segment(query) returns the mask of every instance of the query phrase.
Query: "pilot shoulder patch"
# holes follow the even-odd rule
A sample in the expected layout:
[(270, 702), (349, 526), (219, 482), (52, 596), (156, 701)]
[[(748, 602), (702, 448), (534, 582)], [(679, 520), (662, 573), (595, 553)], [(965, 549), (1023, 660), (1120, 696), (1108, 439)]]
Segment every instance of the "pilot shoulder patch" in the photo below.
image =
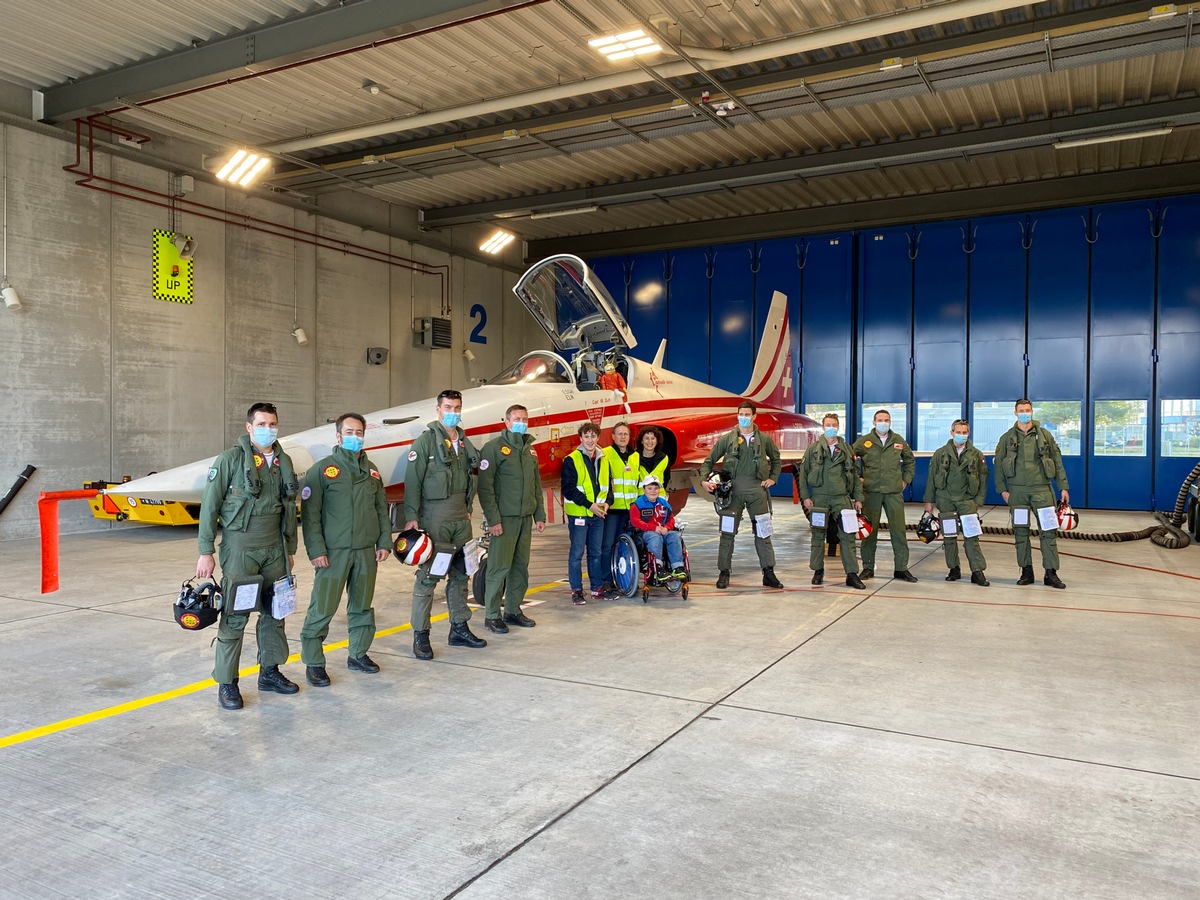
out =
[(415, 450), (409, 453), (407, 457), (408, 461), (415, 461), (418, 455)]
[(507, 456), (511, 455), (512, 451), (510, 447), (506, 446), (501, 446), (500, 451), (502, 455)]
[(209, 468), (207, 480), (211, 481), (215, 479), (218, 473), (218, 469), (215, 467)]
[(479, 462), (479, 468), (481, 471), (489, 469), (490, 464), (488, 459), (484, 458)]
[(340, 473), (340, 468), (335, 465), (329, 465), (324, 468), (323, 473), (324, 476), (329, 479), (334, 479), (338, 477)]

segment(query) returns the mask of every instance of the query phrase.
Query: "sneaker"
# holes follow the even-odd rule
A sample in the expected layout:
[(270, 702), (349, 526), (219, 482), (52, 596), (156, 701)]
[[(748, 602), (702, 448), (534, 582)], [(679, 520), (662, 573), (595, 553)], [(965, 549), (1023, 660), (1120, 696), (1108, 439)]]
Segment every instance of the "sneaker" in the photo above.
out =
[(582, 590), (576, 590), (572, 592), (571, 598), (574, 605), (585, 605), (587, 602)]
[(671, 572), (671, 577), (677, 580), (684, 581), (688, 581), (688, 573), (684, 567), (678, 567)]
[(604, 587), (592, 590), (591, 594), (592, 600), (615, 600), (621, 595), (614, 590), (610, 591)]

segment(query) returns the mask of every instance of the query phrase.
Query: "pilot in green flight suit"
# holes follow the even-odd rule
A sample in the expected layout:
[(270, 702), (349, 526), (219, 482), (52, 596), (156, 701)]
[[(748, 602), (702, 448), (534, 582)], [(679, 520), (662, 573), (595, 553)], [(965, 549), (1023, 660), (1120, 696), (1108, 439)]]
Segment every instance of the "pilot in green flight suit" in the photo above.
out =
[(839, 416), (828, 412), (822, 419), (823, 438), (807, 446), (798, 475), (798, 490), (805, 513), (824, 513), (826, 526), (813, 525), (811, 529), (810, 567), (813, 571), (812, 584), (819, 585), (824, 583), (824, 552), (827, 529), (832, 528), (837, 530), (847, 585), (857, 589), (866, 589), (858, 574), (858, 564), (855, 549), (855, 534), (848, 532), (841, 526), (840, 512), (851, 507), (857, 512), (862, 510), (862, 488), (850, 446), (838, 434)]
[(247, 411), (246, 432), (235, 445), (218, 456), (210, 470), (201, 505), (196, 578), (209, 578), (213, 575), (216, 524), (219, 516), (223, 529), (220, 552), (223, 604), (219, 624), (213, 679), (218, 683), (218, 702), (223, 709), (240, 709), (244, 705), (237, 682), (243, 635), (251, 610), (234, 612), (235, 587), (241, 579), (260, 576), (257, 634), (259, 665), (258, 690), (293, 695), (300, 689), (278, 670), (290, 655), (283, 621), (270, 616), (271, 586), (289, 572), (297, 544), (295, 502), (300, 489), (290, 459), (277, 442), (278, 418), (275, 405), (257, 402)]
[[(737, 409), (738, 425), (718, 439), (702, 464), (701, 473), (707, 491), (714, 492), (716, 486), (708, 481), (716, 463), (724, 459), (724, 469), (732, 476), (732, 504), (720, 514), (734, 518), (732, 530), (721, 529), (718, 558), (719, 575), (716, 584), (717, 589), (728, 588), (734, 545), (734, 536), (741, 521), (743, 510), (747, 510), (752, 518), (756, 549), (763, 574), (763, 586), (782, 590), (782, 585), (774, 574), (775, 558), (770, 532), (770, 513), (769, 488), (777, 482), (781, 471), (780, 454), (771, 437), (754, 426), (756, 407), (752, 401), (742, 401)], [(765, 537), (759, 537), (764, 525), (768, 532)]]
[[(1029, 399), (1020, 399), (1015, 404), (1017, 423), (999, 439), (996, 446), (994, 479), (997, 490), (1012, 510), (1029, 509), (1031, 517), (1036, 517), (1036, 509), (1056, 506), (1051, 483), (1057, 479), (1062, 503), (1069, 503), (1068, 482), (1062, 462), (1061, 452), (1053, 436), (1033, 418), (1033, 407)], [(1055, 529), (1040, 528), (1040, 539), (1045, 585), (1061, 589), (1066, 587), (1057, 574), (1059, 562)], [(1017, 560), (1022, 570), (1018, 585), (1032, 584), (1034, 580), (1029, 529), (1027, 525), (1014, 527)]]
[(372, 604), (378, 565), (390, 556), (391, 529), (384, 484), (379, 471), (362, 450), (366, 426), (365, 417), (356, 413), (345, 413), (336, 420), (337, 444), (331, 453), (308, 470), (301, 495), (303, 532), (306, 550), (315, 568), (312, 594), (301, 635), (301, 653), (309, 684), (320, 687), (329, 686), (323, 644), (344, 590), (348, 587), (346, 616), (349, 639), (348, 666), (351, 670), (374, 674), (380, 667), (366, 654), (375, 636), (375, 619)]
[(446, 592), (451, 624), (448, 641), (451, 646), (486, 647), (486, 641), (474, 635), (467, 625), (472, 613), (467, 605), (467, 576), (461, 550), (472, 537), (470, 513), (476, 490), (476, 473), (480, 460), (479, 453), (459, 426), (462, 406), (461, 392), (446, 389), (437, 396), (437, 419), (413, 442), (405, 475), (405, 530), (421, 527), (435, 543), (435, 557), (418, 567), (414, 584), (411, 624), (414, 635), (413, 655), (419, 659), (433, 659), (429, 638), (433, 592), (441, 575), (433, 575), (433, 568), (445, 562), (444, 554), (456, 554), (445, 573), (447, 580)]
[(913, 480), (915, 473), (915, 460), (911, 448), (903, 437), (891, 431), (891, 413), (881, 409), (875, 413), (872, 432), (859, 438), (852, 447), (853, 454), (861, 460), (864, 496), (863, 514), (872, 525), (872, 531), (862, 542), (862, 579), (874, 577), (876, 548), (882, 523), (881, 512), (886, 513), (894, 558), (894, 577), (907, 582), (917, 582), (917, 578), (908, 571), (909, 552), (907, 542), (903, 492)]
[[(506, 411), (504, 431), (483, 446), (478, 476), (479, 498), (491, 534), (487, 560), (485, 596), (485, 628), (494, 633), (508, 633), (508, 625), (534, 627), (536, 622), (522, 613), (521, 605), (528, 587), (532, 529), (542, 533), (546, 522), (544, 497), (533, 436), (528, 434), (528, 410), (523, 406), (515, 404)], [(501, 619), (501, 594), (504, 594), (504, 611)]]
[[(951, 440), (934, 452), (930, 462), (929, 475), (924, 496), (926, 513), (932, 513), (935, 503), (942, 519), (965, 515), (976, 514), (986, 499), (988, 475), (987, 463), (982, 453), (969, 440), (969, 422), (959, 418), (951, 424)], [(978, 536), (964, 537), (966, 553), (972, 574), (971, 580), (975, 585), (990, 586), (984, 574), (986, 563)], [(957, 581), (961, 576), (956, 533), (947, 535), (943, 531), (943, 546), (949, 572), (946, 581)]]

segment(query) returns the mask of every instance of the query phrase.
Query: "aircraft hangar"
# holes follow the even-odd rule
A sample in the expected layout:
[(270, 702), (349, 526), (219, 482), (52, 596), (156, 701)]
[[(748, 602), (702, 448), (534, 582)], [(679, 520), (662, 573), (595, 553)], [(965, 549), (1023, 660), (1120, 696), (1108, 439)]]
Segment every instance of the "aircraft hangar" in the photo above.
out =
[[(405, 897), (1192, 898), (1200, 895), (1200, 683), (1196, 479), (1200, 443), (1200, 5), (1124, 0), (216, 0), (203, 4), (6, 0), (0, 22), (0, 168), (3, 212), (0, 401), (8, 430), (1, 461), (0, 612), (2, 897), (321, 896)], [(487, 647), (447, 646), (447, 606), (438, 587), (430, 662), (413, 658), (411, 566), (378, 564), (372, 674), (349, 671), (344, 600), (327, 639), (329, 687), (306, 682), (299, 635), (314, 577), (302, 535), (296, 559), (298, 612), (285, 620), (294, 697), (256, 690), (255, 638), (241, 652), (243, 710), (218, 708), (211, 638), (179, 629), (170, 608), (196, 567), (198, 527), (117, 521), (75, 494), (212, 458), (240, 438), (249, 404), (274, 403), (281, 436), (324, 428), (332, 445), (335, 417), (424, 403), (416, 426), (442, 389), (462, 390), (468, 434), (472, 407), (524, 354), (556, 348), (512, 290), (532, 263), (561, 253), (581, 259), (633, 338), (628, 404), (588, 405), (579, 358), (564, 350), (563, 384), (530, 395), (531, 433), (554, 461), (574, 447), (576, 426), (653, 413), (665, 427), (683, 489), (707, 446), (686, 435), (733, 430), (737, 404), (771, 368), (764, 422), (837, 412), (842, 438), (869, 438), (878, 408), (916, 454), (906, 500), (909, 583), (885, 531), (865, 590), (842, 584), (843, 558), (824, 556), (825, 584), (811, 584), (811, 526), (787, 466), (770, 498), (780, 591), (763, 587), (752, 537), (742, 524), (728, 589), (717, 590), (719, 517), (695, 494), (680, 512), (692, 570), (687, 599), (664, 589), (573, 605), (567, 579), (567, 534), (556, 490), (544, 491), (552, 522), (534, 537), (526, 611), (538, 627), (486, 633), (477, 603), (470, 624)], [(941, 545), (916, 539), (933, 456), (961, 418), (990, 463), (1022, 397), (1058, 444), (1079, 528), (1058, 538), (1064, 591), (1036, 581), (1020, 586), (1009, 510), (993, 483), (980, 510), (989, 587), (949, 580)], [(705, 403), (675, 388), (701, 384)], [(770, 310), (785, 295), (782, 331)]]

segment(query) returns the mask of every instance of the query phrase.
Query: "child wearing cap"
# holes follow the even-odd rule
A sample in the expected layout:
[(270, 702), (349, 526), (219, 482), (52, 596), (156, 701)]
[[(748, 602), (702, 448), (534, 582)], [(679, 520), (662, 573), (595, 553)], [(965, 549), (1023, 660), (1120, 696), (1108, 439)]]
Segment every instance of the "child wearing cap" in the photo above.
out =
[(676, 527), (673, 512), (669, 504), (660, 497), (661, 486), (656, 475), (647, 475), (642, 482), (643, 494), (634, 501), (630, 508), (630, 523), (643, 534), (647, 549), (659, 560), (664, 560), (664, 544), (670, 571), (662, 573), (663, 577), (682, 579), (686, 577), (683, 558), (682, 538)]

